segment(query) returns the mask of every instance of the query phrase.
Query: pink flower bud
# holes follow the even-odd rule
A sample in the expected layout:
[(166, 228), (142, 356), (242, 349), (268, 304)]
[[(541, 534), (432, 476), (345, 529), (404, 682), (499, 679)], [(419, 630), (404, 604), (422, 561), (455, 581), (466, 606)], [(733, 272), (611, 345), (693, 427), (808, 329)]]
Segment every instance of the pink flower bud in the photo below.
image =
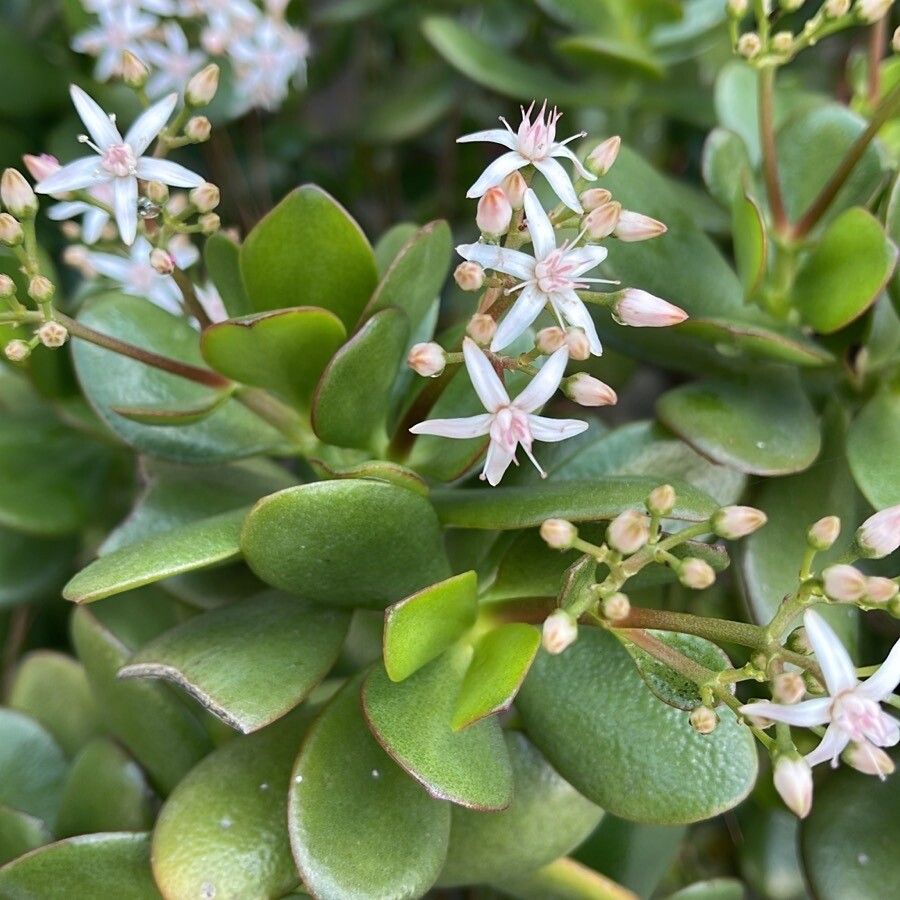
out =
[(120, 70), (121, 77), (128, 86), (135, 89), (139, 89), (145, 86), (149, 78), (150, 73), (148, 67), (135, 54), (128, 50), (123, 52)]
[(478, 202), (476, 218), (476, 224), (483, 234), (494, 237), (505, 234), (509, 228), (512, 216), (512, 207), (508, 198), (502, 188), (496, 187), (487, 190)]
[(42, 154), (38, 156), (27, 154), (23, 156), (24, 164), (35, 181), (40, 181), (52, 175), (62, 167), (56, 157), (49, 154)]
[(679, 324), (689, 317), (683, 309), (641, 289), (627, 288), (613, 307), (613, 316), (619, 324), (635, 327), (667, 327)]
[(649, 539), (649, 519), (642, 511), (629, 509), (622, 512), (612, 520), (607, 528), (605, 539), (607, 544), (615, 550), (624, 554), (630, 554), (639, 550), (646, 545)]
[(501, 183), (501, 187), (514, 211), (523, 208), (524, 202), (524, 196), (528, 186), (520, 172), (514, 169)]
[(161, 205), (166, 203), (169, 198), (169, 188), (161, 182), (157, 181), (151, 181), (147, 183), (145, 192), (147, 197), (154, 203)]
[(861, 773), (878, 777), (883, 780), (895, 771), (895, 764), (889, 755), (882, 749), (867, 741), (862, 743), (852, 742), (842, 755), (843, 760), (849, 765)]
[(220, 203), (220, 192), (217, 186), (208, 182), (206, 182), (190, 191), (189, 198), (198, 211), (202, 213), (212, 212)]
[(648, 216), (627, 210), (622, 210), (617, 223), (614, 233), (616, 237), (625, 242), (636, 242), (655, 238), (665, 233), (668, 229), (663, 223)]
[(185, 91), (185, 98), (188, 104), (195, 107), (205, 106), (210, 103), (217, 91), (219, 78), (219, 67), (215, 64), (209, 64), (193, 76), (189, 81)]
[(809, 764), (803, 759), (783, 755), (778, 757), (775, 763), (773, 775), (774, 786), (787, 807), (799, 818), (805, 818), (811, 810), (813, 789), (812, 773)]
[(647, 504), (648, 511), (653, 515), (657, 517), (663, 517), (669, 515), (674, 508), (677, 499), (675, 490), (671, 485), (663, 484), (652, 490), (648, 497)]
[(692, 710), (689, 717), (689, 722), (692, 728), (701, 735), (707, 735), (712, 733), (718, 725), (718, 716), (713, 710), (705, 706), (700, 706)]
[(42, 275), (35, 275), (30, 279), (27, 290), (30, 297), (40, 304), (52, 300), (55, 293), (55, 287), (49, 279)]
[(684, 586), (694, 590), (702, 590), (711, 586), (715, 581), (715, 572), (707, 562), (698, 558), (688, 557), (682, 561), (678, 571), (679, 582)]
[(587, 360), (590, 356), (590, 344), (586, 334), (581, 328), (571, 328), (566, 330), (565, 341), (569, 351), (569, 358), (578, 361), (582, 361)]
[(21, 362), (28, 358), (31, 352), (28, 342), (18, 339), (14, 339), (6, 344), (4, 350), (4, 354), (9, 361), (14, 362)]
[(856, 543), (862, 556), (869, 558), (882, 558), (891, 554), (900, 547), (900, 504), (882, 510), (869, 517), (856, 532)]
[(561, 653), (574, 643), (577, 638), (578, 629), (577, 624), (571, 615), (564, 610), (558, 609), (545, 619), (542, 630), (542, 645), (545, 651), (553, 655), (557, 655)]
[(841, 525), (840, 519), (836, 516), (826, 516), (816, 522), (809, 530), (807, 536), (807, 541), (810, 547), (817, 551), (823, 551), (828, 549), (833, 545), (840, 533)]
[(586, 160), (585, 166), (593, 175), (603, 176), (612, 168), (618, 156), (621, 146), (621, 136), (614, 136), (605, 140), (593, 149)]
[(481, 289), (485, 279), (485, 273), (483, 268), (480, 264), (470, 261), (466, 261), (458, 265), (454, 272), (454, 278), (458, 286), (465, 291), (477, 291)]
[(845, 16), (849, 12), (851, 0), (826, 0), (823, 9), (826, 15), (833, 18), (839, 18)]
[(0, 196), (4, 205), (11, 215), (19, 219), (34, 216), (38, 209), (37, 199), (31, 186), (18, 170), (11, 168), (7, 168), (0, 179)]
[(5, 274), (0, 274), (0, 298), (8, 298), (13, 297), (16, 293), (16, 287), (15, 283), (11, 277)]
[(544, 521), (540, 528), (540, 536), (551, 549), (566, 550), (570, 549), (578, 534), (577, 528), (570, 522), (564, 519), (552, 518)]
[(86, 278), (94, 277), (96, 273), (90, 263), (90, 255), (88, 250), (84, 246), (78, 245), (70, 245), (63, 250), (62, 259), (66, 264), (75, 268), (79, 269)]
[(602, 613), (604, 618), (611, 622), (620, 622), (625, 620), (630, 613), (631, 609), (629, 598), (623, 592), (616, 592), (604, 600), (602, 606)]
[(208, 235), (215, 233), (219, 230), (221, 223), (220, 217), (216, 213), (210, 212), (199, 216), (198, 223), (203, 234)]
[(211, 132), (211, 124), (208, 118), (204, 116), (194, 116), (190, 118), (185, 127), (184, 132), (187, 138), (194, 143), (202, 143), (209, 139)]
[(754, 532), (767, 523), (767, 517), (763, 512), (755, 508), (747, 506), (725, 506), (716, 511), (711, 519), (711, 525), (714, 532), (719, 536), (729, 540), (739, 539)]
[(7, 246), (16, 246), (22, 243), (24, 235), (21, 225), (15, 218), (8, 213), (0, 213), (0, 242)]
[(497, 324), (491, 316), (486, 314), (475, 314), (469, 321), (466, 329), (467, 333), (475, 342), (481, 346), (485, 346), (489, 344), (497, 330)]
[(566, 343), (567, 333), (561, 328), (557, 326), (552, 326), (540, 330), (536, 336), (536, 346), (542, 354), (549, 355), (562, 347)]
[(589, 212), (602, 206), (610, 202), (612, 195), (609, 190), (601, 188), (591, 188), (581, 193), (579, 198), (581, 202), (583, 209)]
[(442, 373), (446, 364), (446, 359), (444, 351), (437, 343), (431, 342), (416, 343), (411, 349), (407, 359), (408, 366), (418, 374), (427, 377), (436, 377)]
[(68, 337), (68, 330), (58, 322), (50, 320), (41, 325), (37, 332), (38, 338), (45, 347), (50, 348), (58, 348), (63, 346)]
[(864, 22), (873, 23), (883, 18), (888, 12), (894, 0), (858, 0), (856, 10)]
[(174, 259), (170, 253), (164, 249), (160, 248), (155, 248), (151, 251), (149, 259), (150, 264), (155, 271), (162, 275), (171, 275), (174, 271), (176, 267)]
[(773, 699), (779, 704), (795, 704), (803, 698), (806, 692), (806, 686), (802, 675), (797, 672), (785, 672), (778, 675), (773, 679), (772, 692)]
[(739, 54), (747, 59), (751, 59), (757, 56), (762, 50), (762, 42), (759, 35), (755, 32), (750, 31), (741, 35), (737, 43), (737, 50)]
[(590, 211), (582, 221), (582, 228), (591, 241), (600, 241), (610, 236), (617, 226), (622, 210), (621, 204), (616, 201), (611, 201)]
[(900, 588), (894, 581), (889, 578), (878, 576), (871, 576), (866, 579), (866, 600), (875, 604), (885, 604), (889, 602), (897, 595)]
[(617, 401), (616, 392), (608, 385), (596, 378), (585, 373), (576, 373), (563, 381), (563, 390), (566, 396), (575, 402), (583, 406), (597, 406), (614, 405)]
[(827, 597), (837, 602), (858, 602), (866, 596), (866, 577), (853, 566), (844, 564), (838, 564), (826, 568), (822, 574), (824, 591)]

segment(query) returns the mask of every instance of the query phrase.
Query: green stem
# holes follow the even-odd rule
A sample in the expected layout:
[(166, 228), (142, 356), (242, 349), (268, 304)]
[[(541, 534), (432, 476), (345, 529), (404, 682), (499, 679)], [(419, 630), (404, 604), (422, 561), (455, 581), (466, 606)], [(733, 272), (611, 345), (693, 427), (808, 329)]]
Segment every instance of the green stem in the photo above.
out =
[(773, 220), (777, 231), (784, 232), (789, 225), (782, 194), (778, 170), (774, 118), (774, 100), (776, 69), (772, 66), (766, 66), (758, 71), (758, 112), (763, 174)]
[(629, 629), (635, 628), (668, 631), (690, 634), (718, 643), (732, 643), (758, 650), (766, 649), (767, 644), (765, 632), (762, 627), (746, 623), (671, 611), (633, 606), (627, 618), (623, 621), (616, 623), (618, 627)]

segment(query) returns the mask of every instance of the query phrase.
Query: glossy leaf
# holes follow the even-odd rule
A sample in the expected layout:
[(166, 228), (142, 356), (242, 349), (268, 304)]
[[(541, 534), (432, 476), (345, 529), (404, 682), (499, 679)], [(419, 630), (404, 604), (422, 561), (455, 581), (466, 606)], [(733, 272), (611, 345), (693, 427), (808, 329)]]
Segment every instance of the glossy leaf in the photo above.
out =
[(767, 234), (762, 209), (754, 198), (743, 188), (739, 186), (732, 201), (732, 231), (734, 243), (734, 253), (737, 272), (743, 286), (746, 299), (752, 298), (759, 288), (765, 275), (767, 262)]
[[(246, 289), (254, 309), (258, 311), (281, 309), (303, 305), (323, 308), (336, 314), (348, 331), (352, 329), (376, 285), (376, 269), (371, 247), (359, 226), (341, 205), (322, 189), (314, 185), (305, 185), (293, 191), (259, 222), (248, 235), (241, 249), (240, 264)], [(285, 248), (295, 247), (298, 252), (285, 254)]]
[(402, 681), (439, 655), (473, 626), (477, 613), (477, 579), (474, 571), (469, 571), (430, 586), (391, 606), (385, 612), (384, 641), (384, 663), (386, 671), (392, 681)]
[(111, 407), (111, 411), (117, 415), (136, 423), (153, 426), (183, 426), (202, 422), (223, 405), (230, 398), (228, 391), (210, 395), (194, 405), (174, 408), (167, 404), (136, 406), (117, 405)]
[(399, 464), (382, 460), (371, 460), (363, 463), (344, 466), (337, 466), (332, 463), (311, 458), (310, 464), (324, 479), (372, 479), (408, 489), (427, 497), (429, 493), (428, 485), (416, 472)]
[(454, 731), (451, 725), (456, 698), (472, 655), (471, 648), (456, 646), (401, 683), (391, 682), (383, 668), (375, 668), (365, 681), (362, 694), (364, 712), (375, 737), (393, 759), (424, 786), (432, 796), (474, 809), (497, 810), (507, 807), (512, 797), (512, 773), (500, 726), (495, 718), (485, 719), (462, 731)]
[(211, 279), (220, 296), (229, 315), (235, 317), (250, 314), (253, 309), (244, 287), (240, 269), (240, 246), (228, 236), (222, 233), (216, 233), (208, 237), (204, 246), (203, 255), (204, 263)]
[(431, 798), (424, 789), (397, 767), (370, 735), (359, 708), (360, 677), (349, 680), (311, 728), (293, 770), (288, 801), (288, 828), (294, 858), (304, 882), (317, 896), (329, 900), (367, 900), (372, 897), (414, 898), (425, 894), (437, 878), (445, 858), (450, 828), (450, 804)]
[(540, 631), (533, 626), (522, 623), (509, 623), (487, 632), (478, 642), (461, 686), (451, 722), (453, 729), (459, 731), (510, 706), (527, 674), (540, 644)]
[(381, 235), (375, 244), (374, 251), (379, 277), (382, 278), (393, 262), (397, 255), (404, 247), (420, 230), (417, 224), (406, 222), (402, 222), (393, 226)]
[(212, 368), (239, 382), (273, 390), (301, 406), (308, 406), (315, 386), (327, 363), (346, 337), (346, 331), (340, 319), (329, 311), (312, 307), (298, 307), (250, 315), (221, 322), (204, 330), (201, 339), (201, 350), (206, 361)]
[(254, 732), (279, 718), (299, 704), (326, 675), (336, 659), (349, 625), (349, 615), (339, 610), (315, 608), (290, 596), (272, 592), (194, 617), (142, 647), (119, 673), (119, 678), (161, 678), (182, 688), (222, 721), (243, 732)]
[(13, 808), (0, 804), (0, 866), (29, 851), (52, 841), (53, 836), (43, 821)]
[(599, 808), (576, 792), (548, 763), (522, 733), (509, 731), (505, 736), (513, 770), (513, 799), (509, 807), (501, 812), (486, 813), (453, 806), (447, 859), (438, 882), (442, 886), (466, 885), (503, 880), (543, 866), (571, 851), (595, 828), (603, 814)]
[(669, 900), (744, 900), (745, 896), (744, 886), (739, 879), (720, 877), (697, 882), (681, 889), (670, 895)]
[(751, 165), (746, 146), (740, 136), (734, 132), (723, 128), (715, 128), (707, 137), (704, 144), (702, 162), (702, 173), (704, 181), (711, 194), (726, 208), (730, 208), (736, 193), (740, 190), (744, 177), (751, 172)]
[(505, 894), (512, 895), (523, 900), (635, 900), (635, 895), (601, 874), (567, 857), (563, 857), (537, 870), (503, 880), (495, 885)]
[(646, 48), (635, 42), (593, 34), (591, 35), (575, 35), (559, 41), (557, 45), (561, 52), (587, 67), (597, 70), (613, 73), (618, 77), (638, 75), (643, 77), (658, 78), (664, 74), (664, 69), (660, 61)]
[(449, 576), (449, 569), (442, 548), (437, 517), (427, 500), (411, 491), (380, 482), (350, 479), (310, 484), (284, 490), (259, 501), (248, 516), (241, 537), (242, 550), (251, 569), (266, 583), (305, 599), (326, 605), (359, 606), (381, 609), (407, 595)]
[(872, 214), (859, 206), (845, 211), (831, 223), (798, 273), (792, 298), (804, 321), (818, 332), (831, 333), (844, 327), (864, 313), (878, 297), (893, 273), (897, 257), (897, 248), (886, 235), (882, 226)]
[[(540, 652), (516, 701), (530, 737), (551, 763), (577, 790), (611, 813), (638, 821), (671, 824), (703, 820), (735, 806), (749, 792), (756, 778), (757, 754), (751, 734), (727, 709), (721, 713), (721, 723), (711, 735), (700, 735), (691, 728), (686, 714), (658, 700), (642, 681), (627, 651), (611, 633), (596, 628), (581, 627), (577, 642), (558, 657)], [(572, 684), (581, 686), (573, 695)]]
[(669, 391), (657, 402), (657, 413), (661, 421), (706, 457), (751, 474), (777, 475), (800, 471), (808, 467), (816, 457), (821, 446), (816, 414), (794, 374), (766, 373), (758, 371), (739, 379), (709, 379), (684, 385)]
[(900, 445), (900, 392), (888, 389), (882, 390), (868, 401), (850, 427), (847, 442), (848, 461), (857, 485), (871, 505), (878, 509), (900, 504), (900, 462), (898, 456)]
[(234, 560), (240, 556), (239, 539), (243, 522), (248, 511), (244, 508), (186, 524), (126, 545), (96, 560), (72, 578), (63, 590), (63, 597), (78, 603), (92, 602), (176, 575)]

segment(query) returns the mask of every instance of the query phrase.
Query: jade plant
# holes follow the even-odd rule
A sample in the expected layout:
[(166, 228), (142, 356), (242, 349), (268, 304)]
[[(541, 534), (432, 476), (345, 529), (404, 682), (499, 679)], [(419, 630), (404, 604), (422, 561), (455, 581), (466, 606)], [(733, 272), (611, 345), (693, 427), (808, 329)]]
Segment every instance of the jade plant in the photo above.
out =
[[(589, 85), (485, 50), (463, 22), (428, 14), (416, 27), (456, 70), (509, 95), (544, 80), (548, 96), (523, 96), (519, 121), (461, 109), (450, 149), (467, 173), (455, 186), (466, 216), (380, 228), (374, 241), (335, 196), (314, 183), (297, 186), (250, 226), (229, 214), (229, 183), (215, 185), (198, 147), (257, 107), (275, 116), (304, 80), (310, 44), (282, 3), (133, 1), (68, 10), (73, 51), (91, 56), (91, 74), (70, 85), (63, 162), (40, 147), (2, 174), (0, 225), (0, 590), (3, 705), (0, 709), (0, 897), (80, 900), (479, 897), (559, 898), (736, 897), (878, 897), (895, 872), (900, 636), (900, 310), (897, 278), (899, 85), (887, 1), (716, 0), (702, 30), (690, 5), (644, 0), (629, 13), (611, 0), (606, 33), (584, 3), (539, 2), (558, 27), (598, 29), (561, 38), (573, 60), (619, 60), (623, 82), (665, 75), (655, 51), (693, 55), (699, 33), (719, 42), (714, 114), (698, 166), (703, 188), (664, 174), (584, 108), (604, 105)], [(859, 33), (869, 27), (867, 54), (851, 58), (848, 104), (802, 86), (792, 68)], [(335, 24), (379, 4), (336, 4)]]

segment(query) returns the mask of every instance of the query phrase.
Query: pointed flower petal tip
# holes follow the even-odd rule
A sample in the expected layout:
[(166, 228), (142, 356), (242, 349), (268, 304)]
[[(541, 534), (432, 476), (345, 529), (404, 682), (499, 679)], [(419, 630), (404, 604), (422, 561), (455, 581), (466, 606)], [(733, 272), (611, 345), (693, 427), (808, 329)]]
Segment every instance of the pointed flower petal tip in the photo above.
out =
[(900, 547), (900, 504), (880, 511), (869, 517), (856, 532), (856, 543), (861, 555), (867, 558), (882, 558), (891, 554)]
[(807, 817), (812, 808), (813, 790), (812, 772), (810, 765), (801, 758), (794, 758), (787, 756), (780, 756), (776, 761), (773, 774), (774, 786), (787, 807), (797, 816), (802, 819)]
[(747, 506), (728, 506), (718, 509), (711, 519), (711, 525), (713, 530), (718, 536), (728, 540), (735, 540), (751, 534), (766, 524), (767, 516), (760, 510)]
[(880, 748), (868, 742), (868, 741), (857, 743), (851, 743), (842, 755), (842, 760), (861, 773), (878, 777), (882, 780), (894, 773), (896, 767), (894, 762), (889, 755)]
[(634, 327), (669, 327), (680, 324), (688, 318), (688, 313), (679, 307), (663, 299), (640, 289), (628, 288), (613, 307), (613, 316), (619, 324)]

